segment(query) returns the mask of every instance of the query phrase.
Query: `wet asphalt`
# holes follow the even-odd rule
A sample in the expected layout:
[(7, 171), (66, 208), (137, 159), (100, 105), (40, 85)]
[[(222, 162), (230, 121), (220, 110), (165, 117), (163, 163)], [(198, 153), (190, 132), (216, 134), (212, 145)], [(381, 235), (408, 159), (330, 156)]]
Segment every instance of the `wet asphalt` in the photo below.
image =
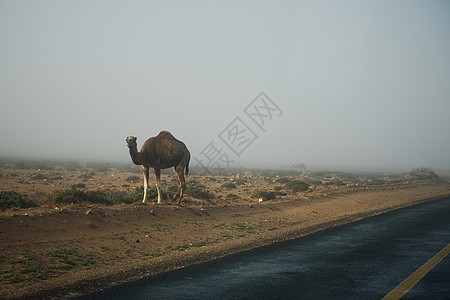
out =
[[(394, 211), (316, 233), (305, 237), (260, 248), (234, 255), (211, 262), (193, 266), (147, 278), (139, 281), (108, 289), (79, 299), (327, 299), (380, 299), (447, 245), (450, 241), (450, 197)], [(412, 289), (405, 295), (404, 299), (450, 299), (450, 256), (447, 256)]]

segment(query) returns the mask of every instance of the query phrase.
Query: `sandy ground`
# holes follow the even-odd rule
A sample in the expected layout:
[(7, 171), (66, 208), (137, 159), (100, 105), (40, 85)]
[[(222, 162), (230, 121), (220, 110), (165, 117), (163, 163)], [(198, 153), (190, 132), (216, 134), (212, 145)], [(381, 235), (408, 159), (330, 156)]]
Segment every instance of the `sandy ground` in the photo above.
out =
[[(215, 197), (210, 199), (199, 199), (188, 195), (181, 207), (170, 201), (163, 205), (135, 203), (109, 206), (89, 203), (60, 205), (52, 202), (51, 197), (57, 190), (69, 188), (75, 184), (86, 190), (131, 190), (142, 183), (130, 179), (141, 174), (109, 171), (105, 172), (91, 172), (89, 176), (83, 176), (87, 171), (10, 169), (2, 168), (0, 175), (0, 190), (16, 191), (40, 203), (39, 208), (19, 209), (15, 208), (0, 211), (0, 298), (69, 298), (162, 272), (176, 269), (284, 240), (296, 238), (327, 228), (414, 204), (450, 195), (450, 185), (442, 180), (413, 180), (403, 177), (374, 183), (372, 179), (352, 178), (352, 182), (346, 177), (337, 185), (320, 183), (331, 181), (337, 182), (337, 174), (304, 175), (286, 177), (273, 175), (189, 176), (188, 182), (200, 186)], [(286, 189), (285, 181), (297, 179), (313, 182), (307, 191), (293, 192)], [(279, 191), (275, 199), (267, 200), (254, 195), (260, 190), (269, 191)], [(176, 183), (174, 175), (163, 175), (163, 188)]]

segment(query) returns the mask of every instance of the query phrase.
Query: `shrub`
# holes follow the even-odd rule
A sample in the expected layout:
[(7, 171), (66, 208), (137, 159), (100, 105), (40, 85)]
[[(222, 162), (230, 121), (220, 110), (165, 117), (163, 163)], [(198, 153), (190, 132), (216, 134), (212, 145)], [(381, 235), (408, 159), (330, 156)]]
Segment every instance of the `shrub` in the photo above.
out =
[(286, 187), (295, 193), (305, 191), (309, 189), (309, 185), (306, 183), (302, 181), (298, 181), (294, 180), (292, 181), (288, 181), (290, 182), (286, 183)]
[(110, 205), (113, 204), (111, 197), (106, 197), (108, 196), (104, 193), (100, 191), (89, 191), (87, 192), (86, 193), (86, 201), (93, 203)]
[(0, 210), (5, 210), (9, 208), (25, 208), (36, 207), (39, 205), (38, 204), (31, 200), (24, 199), (19, 193), (12, 191), (0, 191)]
[[(143, 196), (143, 186), (139, 187), (136, 187), (134, 191), (126, 193), (123, 192), (115, 193), (115, 199), (117, 199), (121, 201), (117, 203), (124, 203), (129, 204), (142, 200)], [(150, 188), (149, 191), (148, 197), (152, 196), (155, 193), (157, 198), (157, 193), (156, 188), (154, 188), (155, 192), (154, 192), (150, 192)]]
[(225, 198), (227, 200), (235, 200), (239, 198), (239, 196), (235, 194), (231, 193), (230, 193), (226, 195)]
[(191, 185), (187, 185), (187, 187), (186, 194), (195, 198), (207, 200), (214, 199), (214, 194), (206, 190), (196, 186)]
[(284, 177), (280, 177), (280, 178), (276, 180), (276, 182), (281, 183), (288, 183), (290, 180), (288, 178)]
[[(129, 204), (138, 201), (142, 199), (143, 193), (143, 187), (137, 188), (132, 192), (115, 192), (107, 193), (100, 191), (92, 191), (84, 192), (73, 188), (56, 192), (53, 197), (53, 201), (56, 203), (75, 203), (86, 202), (109, 205), (124, 203)], [(149, 194), (149, 198), (153, 195)]]
[(236, 184), (229, 182), (225, 183), (220, 186), (224, 188), (232, 189), (237, 187)]
[[(75, 203), (88, 202), (100, 204), (111, 205), (123, 203), (130, 204), (142, 200), (144, 189), (142, 185), (133, 191), (127, 192), (118, 191), (107, 193), (100, 191), (89, 191), (85, 192), (74, 188), (58, 191), (53, 196), (53, 201), (56, 203)], [(213, 199), (215, 195), (208, 191), (196, 186), (188, 185), (186, 190), (186, 194), (199, 199)], [(178, 186), (171, 186), (166, 190), (162, 189), (162, 193), (161, 197), (164, 199), (171, 199), (178, 190)], [(147, 197), (147, 199), (155, 201), (158, 195), (156, 187), (149, 187)]]
[(87, 196), (85, 192), (78, 190), (74, 188), (70, 188), (72, 189), (69, 189), (58, 191), (53, 195), (53, 201), (56, 203), (78, 203), (83, 202), (87, 200)]

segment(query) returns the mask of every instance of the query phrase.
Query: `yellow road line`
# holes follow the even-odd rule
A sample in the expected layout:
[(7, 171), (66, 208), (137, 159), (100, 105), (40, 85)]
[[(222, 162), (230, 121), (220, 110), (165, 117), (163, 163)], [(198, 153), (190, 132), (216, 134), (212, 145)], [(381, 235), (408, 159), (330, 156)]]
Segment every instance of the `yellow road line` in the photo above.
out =
[(450, 253), (450, 244), (448, 244), (428, 261), (402, 282), (390, 292), (385, 296), (381, 299), (389, 300), (394, 299), (399, 299), (402, 297), (410, 290), (430, 271)]

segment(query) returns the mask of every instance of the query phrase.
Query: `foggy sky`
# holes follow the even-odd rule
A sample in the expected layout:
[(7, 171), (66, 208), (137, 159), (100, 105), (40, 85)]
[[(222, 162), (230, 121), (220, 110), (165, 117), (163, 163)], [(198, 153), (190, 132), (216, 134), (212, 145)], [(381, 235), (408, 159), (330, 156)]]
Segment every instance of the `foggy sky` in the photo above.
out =
[[(66, 159), (92, 159), (131, 162), (125, 142), (126, 136), (138, 136), (138, 145), (163, 130), (169, 130), (187, 145), (193, 158), (200, 158), (210, 142), (235, 165), (283, 167), (302, 162), (307, 166), (390, 168), (428, 167), (450, 169), (450, 3), (446, 1), (130, 1), (1, 1), (0, 5), (0, 156)], [(230, 128), (238, 117), (257, 137), (237, 156), (219, 135)], [(245, 109), (263, 91), (279, 108), (266, 122), (263, 129), (245, 113)]]

